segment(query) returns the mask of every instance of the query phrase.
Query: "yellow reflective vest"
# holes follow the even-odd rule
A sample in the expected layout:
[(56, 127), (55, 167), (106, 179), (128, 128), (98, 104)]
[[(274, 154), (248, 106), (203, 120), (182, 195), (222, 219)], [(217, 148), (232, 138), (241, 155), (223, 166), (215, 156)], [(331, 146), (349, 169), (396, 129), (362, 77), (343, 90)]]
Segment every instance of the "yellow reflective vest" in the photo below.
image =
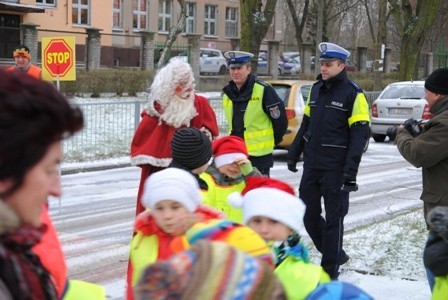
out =
[(203, 203), (207, 205), (222, 211), (230, 221), (241, 223), (243, 222), (243, 216), (242, 209), (233, 207), (228, 201), (227, 199), (230, 194), (234, 192), (240, 192), (244, 189), (246, 185), (244, 180), (236, 184), (227, 186), (219, 186), (216, 182), (212, 175), (204, 172), (199, 176), (208, 184), (208, 190), (206, 191), (202, 190)]
[(444, 300), (448, 299), (448, 275), (446, 276), (439, 276), (435, 277), (435, 284), (432, 293), (432, 300)]
[(330, 276), (324, 271), (322, 267), (309, 263), (305, 262), (301, 259), (290, 256), (288, 256), (275, 270), (274, 272), (278, 277), (284, 286), (288, 300), (294, 300), (305, 299), (309, 293), (313, 291), (319, 284), (330, 282)]
[(99, 285), (83, 281), (77, 280), (69, 280), (68, 283), (67, 288), (62, 298), (64, 300), (83, 300), (87, 299), (96, 300), (101, 300), (106, 299), (104, 287)]
[(140, 279), (144, 271), (148, 266), (156, 261), (158, 257), (159, 244), (157, 235), (153, 235), (145, 236), (140, 232), (138, 232), (131, 241), (130, 248), (130, 258), (129, 258), (133, 268), (132, 279), (132, 286), (136, 286)]
[[(263, 156), (272, 153), (275, 145), (274, 138), (274, 134), (272, 122), (263, 110), (263, 102), (264, 86), (258, 83), (255, 83), (244, 116), (244, 123), (245, 129), (244, 134), (244, 138), (249, 155), (254, 156)], [(229, 125), (229, 135), (232, 131), (233, 111), (233, 103), (229, 97), (224, 93), (223, 104), (224, 112)]]

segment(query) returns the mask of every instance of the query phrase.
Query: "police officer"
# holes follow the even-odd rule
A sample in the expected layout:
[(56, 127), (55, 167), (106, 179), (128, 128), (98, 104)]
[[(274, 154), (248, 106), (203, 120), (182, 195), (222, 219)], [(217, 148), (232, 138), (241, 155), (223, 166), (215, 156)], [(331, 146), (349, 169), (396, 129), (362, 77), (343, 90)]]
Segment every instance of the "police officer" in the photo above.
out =
[(264, 175), (269, 176), (271, 167), (273, 166), (273, 150), (275, 145), (281, 142), (287, 128), (287, 119), (284, 104), (275, 91), (271, 86), (261, 81), (257, 80), (251, 72), (250, 61), (254, 54), (241, 51), (229, 51), (224, 54), (227, 60), (231, 78), (231, 80), (228, 85), (223, 88), (223, 105), (224, 111), (229, 127), (230, 134), (244, 138), (251, 163), (255, 167)]
[[(369, 110), (365, 96), (359, 86), (348, 78), (345, 68), (345, 60), (349, 57), (350, 52), (335, 44), (325, 42), (319, 45), (320, 53), (321, 73), (317, 78), (317, 82), (313, 85), (306, 103), (305, 112), (302, 123), (289, 152), (287, 158), (288, 169), (293, 172), (297, 172), (296, 165), (303, 150), (304, 158), (303, 172), (299, 189), (300, 198), (304, 201), (306, 208), (304, 219), (305, 227), (318, 251), (322, 253), (321, 265), (332, 279), (337, 279), (339, 274), (339, 266), (348, 261), (349, 257), (342, 248), (343, 236), (343, 219), (348, 212), (349, 202), (349, 191), (357, 190), (356, 177), (363, 150), (369, 136)], [(324, 197), (325, 213), (325, 219), (322, 215), (321, 198)]]

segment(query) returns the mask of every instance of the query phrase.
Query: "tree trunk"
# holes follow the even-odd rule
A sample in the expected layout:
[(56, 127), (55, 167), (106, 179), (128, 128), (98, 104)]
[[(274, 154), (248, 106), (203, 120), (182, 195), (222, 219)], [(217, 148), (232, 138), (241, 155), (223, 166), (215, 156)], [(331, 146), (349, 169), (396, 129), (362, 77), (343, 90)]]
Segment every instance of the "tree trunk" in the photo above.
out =
[(185, 0), (178, 0), (178, 2), (181, 8), (181, 12), (176, 26), (172, 26), (165, 42), (164, 47), (161, 53), (159, 60), (157, 64), (157, 69), (159, 69), (164, 66), (166, 58), (166, 53), (169, 51), (176, 40), (178, 35), (179, 34), (183, 31), (185, 27), (186, 13), (186, 9)]
[(441, 0), (401, 0), (401, 7), (398, 2), (389, 0), (391, 7), (392, 13), (399, 24), (402, 32), (402, 37), (400, 59), (400, 69), (399, 80), (409, 80), (418, 78), (418, 65), (420, 53), (427, 34), (438, 15), (441, 4)]
[(241, 50), (253, 53), (252, 66), (253, 72), (256, 74), (257, 69), (258, 55), (261, 44), (272, 21), (275, 11), (277, 0), (267, 0), (263, 11), (262, 9), (263, 5), (261, 0), (240, 0), (241, 18)]

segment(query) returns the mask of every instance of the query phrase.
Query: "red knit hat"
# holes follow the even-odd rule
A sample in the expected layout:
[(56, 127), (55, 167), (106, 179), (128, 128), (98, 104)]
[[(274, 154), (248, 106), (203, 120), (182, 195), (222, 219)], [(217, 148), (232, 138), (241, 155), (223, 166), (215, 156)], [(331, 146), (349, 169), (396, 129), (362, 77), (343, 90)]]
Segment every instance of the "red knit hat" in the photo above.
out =
[(233, 193), (228, 196), (229, 202), (236, 207), (242, 207), (243, 211), (243, 221), (246, 225), (253, 217), (258, 216), (266, 217), (277, 221), (287, 226), (297, 232), (302, 228), (303, 221), (302, 220), (305, 210), (305, 206), (300, 199), (296, 196), (293, 188), (288, 183), (266, 177), (253, 176), (246, 178), (246, 186), (241, 193)]
[(212, 144), (213, 149), (214, 163), (217, 168), (219, 168), (224, 165), (233, 163), (236, 160), (240, 158), (248, 158), (248, 154), (246, 146), (244, 140), (239, 137), (230, 135), (231, 136), (226, 136), (213, 141), (213, 146)]

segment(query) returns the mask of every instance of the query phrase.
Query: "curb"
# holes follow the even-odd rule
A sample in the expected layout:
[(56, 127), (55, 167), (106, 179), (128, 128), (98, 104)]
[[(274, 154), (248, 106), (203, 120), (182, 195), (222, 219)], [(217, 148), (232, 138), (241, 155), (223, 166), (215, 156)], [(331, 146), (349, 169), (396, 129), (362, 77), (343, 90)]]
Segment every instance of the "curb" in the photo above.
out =
[(100, 171), (119, 168), (129, 167), (134, 166), (130, 163), (116, 163), (118, 164), (97, 165), (98, 166), (85, 165), (77, 167), (62, 167), (61, 170), (61, 175), (67, 175), (80, 173), (87, 172)]

